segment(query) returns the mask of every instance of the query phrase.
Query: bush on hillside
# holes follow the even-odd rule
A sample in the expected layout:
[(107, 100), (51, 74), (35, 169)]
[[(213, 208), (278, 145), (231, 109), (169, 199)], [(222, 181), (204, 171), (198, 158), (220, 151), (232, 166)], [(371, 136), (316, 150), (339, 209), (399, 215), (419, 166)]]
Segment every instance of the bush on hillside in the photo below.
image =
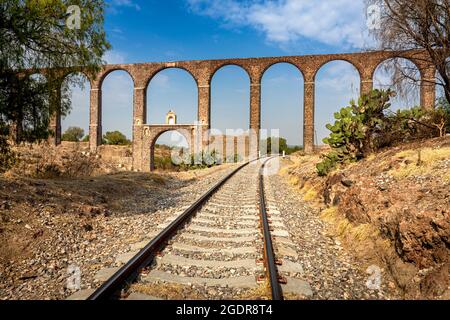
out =
[(450, 106), (441, 102), (434, 110), (425, 110), (419, 107), (393, 112), (389, 111), (390, 106), (389, 99), (396, 94), (390, 90), (374, 90), (361, 96), (357, 104), (352, 100), (350, 105), (333, 114), (336, 120), (334, 125), (330, 124), (326, 126), (332, 133), (322, 141), (330, 146), (332, 150), (323, 156), (323, 161), (317, 164), (317, 171), (320, 176), (326, 175), (340, 163), (353, 162), (365, 157), (383, 147), (391, 146), (396, 144), (419, 139), (443, 136), (448, 132), (450, 124)]

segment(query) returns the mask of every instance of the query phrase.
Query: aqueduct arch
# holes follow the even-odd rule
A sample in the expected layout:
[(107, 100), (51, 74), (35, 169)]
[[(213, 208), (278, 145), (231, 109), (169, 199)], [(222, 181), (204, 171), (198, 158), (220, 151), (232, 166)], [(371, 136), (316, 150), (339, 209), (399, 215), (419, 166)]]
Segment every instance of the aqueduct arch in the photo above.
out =
[[(152, 143), (143, 135), (146, 128), (156, 130), (155, 126), (146, 125), (146, 94), (147, 86), (152, 77), (160, 71), (167, 68), (179, 68), (184, 69), (190, 73), (196, 81), (198, 89), (198, 126), (186, 124), (187, 128), (200, 127), (202, 132), (210, 128), (211, 90), (210, 86), (212, 77), (217, 70), (226, 65), (236, 65), (242, 67), (250, 76), (250, 116), (249, 127), (258, 137), (261, 123), (261, 81), (264, 71), (274, 64), (282, 62), (292, 64), (300, 70), (304, 78), (303, 139), (305, 152), (310, 152), (314, 151), (314, 107), (315, 75), (322, 65), (328, 62), (336, 60), (343, 60), (353, 64), (360, 74), (360, 89), (361, 93), (367, 92), (373, 88), (373, 74), (377, 66), (385, 60), (398, 57), (409, 59), (416, 64), (422, 77), (420, 94), (421, 106), (425, 108), (433, 108), (435, 101), (435, 84), (427, 81), (435, 78), (436, 70), (434, 66), (427, 63), (429, 59), (425, 51), (417, 50), (398, 52), (378, 51), (344, 54), (314, 55), (274, 57), (234, 59), (204, 60), (170, 62), (106, 65), (95, 75), (91, 75), (90, 106), (90, 149), (95, 152), (101, 141), (101, 83), (107, 74), (115, 70), (123, 70), (129, 73), (134, 83), (133, 112), (133, 165), (135, 170), (143, 170), (149, 160), (145, 156), (148, 146)], [(52, 120), (51, 125), (56, 133), (52, 140), (53, 144), (59, 144), (61, 132), (59, 114), (56, 114)], [(61, 70), (61, 77), (69, 71)], [(258, 144), (260, 140), (256, 138), (254, 143)]]
[(136, 170), (145, 172), (154, 170), (154, 150), (155, 144), (159, 137), (164, 133), (172, 131), (175, 131), (184, 136), (189, 146), (190, 154), (195, 153), (194, 147), (196, 135), (196, 131), (199, 128), (195, 125), (171, 124), (164, 125), (142, 125), (139, 133), (137, 141), (133, 143), (133, 153), (138, 149), (141, 153), (133, 156), (133, 168)]

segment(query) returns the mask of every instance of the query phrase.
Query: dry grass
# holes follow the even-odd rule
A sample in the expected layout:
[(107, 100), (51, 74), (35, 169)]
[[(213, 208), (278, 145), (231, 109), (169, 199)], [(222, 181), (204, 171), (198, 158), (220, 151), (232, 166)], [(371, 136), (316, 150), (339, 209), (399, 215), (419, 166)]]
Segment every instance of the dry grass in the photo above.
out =
[(306, 182), (303, 187), (303, 188), (299, 190), (303, 197), (303, 200), (307, 202), (312, 202), (319, 201), (320, 199), (318, 195), (318, 193), (315, 187), (311, 184), (307, 182)]
[[(304, 191), (303, 199), (306, 201), (312, 201), (316, 199), (318, 194), (317, 193), (314, 189), (313, 187), (308, 187), (307, 186), (306, 191)], [(303, 188), (304, 190), (306, 189), (304, 188)]]
[(208, 297), (191, 290), (189, 286), (180, 285), (176, 284), (162, 283), (153, 283), (151, 284), (133, 284), (130, 291), (136, 292), (152, 296), (170, 300), (186, 300), (186, 293), (189, 292), (189, 296), (191, 300), (204, 300)]
[(364, 224), (354, 225), (339, 212), (337, 207), (329, 207), (321, 212), (320, 218), (324, 221), (328, 223), (331, 233), (342, 241), (346, 247), (350, 248), (366, 261), (366, 266), (371, 263), (375, 262), (381, 264), (381, 258), (392, 251), (392, 247), (389, 240), (384, 239), (380, 236), (379, 231), (373, 224)]
[[(397, 153), (396, 157), (404, 160), (400, 168), (392, 169), (391, 168), (390, 172), (393, 176), (400, 179), (409, 177), (415, 175), (427, 175), (432, 174), (435, 169), (437, 162), (450, 158), (450, 147), (444, 147), (437, 149), (430, 148), (426, 148), (415, 150), (408, 150)], [(450, 173), (447, 173), (443, 178), (446, 180), (450, 180)]]
[(289, 183), (292, 185), (297, 186), (299, 184), (300, 180), (297, 176), (290, 176), (289, 179)]
[[(190, 287), (192, 286), (169, 283), (153, 283), (151, 284), (133, 284), (130, 291), (171, 300), (186, 300), (186, 297), (189, 297), (189, 300), (210, 300), (212, 297), (205, 293), (205, 294), (200, 293)], [(254, 289), (244, 290), (239, 296), (233, 297), (233, 299), (240, 300), (269, 300), (271, 295), (270, 288), (267, 282), (266, 282)]]
[(265, 282), (260, 284), (257, 288), (249, 290), (244, 291), (241, 295), (237, 297), (237, 299), (244, 300), (270, 300), (271, 298), (271, 290), (270, 285), (268, 281)]

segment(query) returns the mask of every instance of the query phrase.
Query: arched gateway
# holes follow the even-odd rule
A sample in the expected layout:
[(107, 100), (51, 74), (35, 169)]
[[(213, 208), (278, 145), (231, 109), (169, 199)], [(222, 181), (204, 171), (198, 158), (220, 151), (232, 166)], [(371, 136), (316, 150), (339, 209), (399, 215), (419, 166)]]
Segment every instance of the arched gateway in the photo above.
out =
[[(421, 107), (426, 108), (433, 108), (435, 100), (435, 85), (430, 80), (435, 79), (436, 71), (434, 66), (428, 63), (429, 59), (425, 51), (417, 50), (410, 50), (401, 52), (379, 51), (345, 54), (315, 55), (235, 59), (183, 61), (177, 62), (105, 65), (98, 74), (90, 77), (91, 86), (90, 101), (90, 125), (89, 130), (91, 151), (95, 152), (101, 143), (102, 130), (101, 111), (102, 92), (101, 85), (106, 75), (116, 70), (126, 71), (132, 77), (134, 85), (133, 112), (133, 170), (146, 171), (153, 167), (151, 153), (152, 145), (157, 137), (164, 132), (172, 130), (191, 132), (190, 136), (182, 132), (188, 141), (192, 142), (194, 129), (198, 133), (204, 133), (210, 128), (211, 80), (215, 72), (225, 65), (236, 65), (242, 67), (248, 74), (250, 78), (250, 118), (249, 129), (256, 136), (249, 139), (256, 145), (249, 148), (257, 153), (261, 118), (261, 80), (264, 73), (270, 66), (283, 62), (296, 66), (304, 77), (304, 94), (303, 125), (303, 134), (304, 148), (306, 152), (312, 152), (314, 148), (315, 77), (319, 69), (328, 62), (338, 60), (345, 60), (354, 66), (360, 75), (360, 93), (369, 92), (373, 86), (373, 74), (378, 65), (387, 59), (396, 58), (410, 59), (418, 68), (422, 79), (420, 93)], [(168, 68), (181, 68), (190, 73), (197, 83), (198, 91), (198, 107), (197, 124), (187, 125), (166, 124), (158, 125), (146, 125), (147, 117), (146, 94), (148, 83), (158, 72)], [(51, 124), (53, 131), (57, 133), (52, 139), (53, 144), (60, 144), (61, 124), (59, 113), (52, 120)], [(67, 74), (68, 70), (61, 70), (61, 79)], [(190, 143), (191, 151), (194, 144)], [(82, 68), (74, 71), (83, 71)]]

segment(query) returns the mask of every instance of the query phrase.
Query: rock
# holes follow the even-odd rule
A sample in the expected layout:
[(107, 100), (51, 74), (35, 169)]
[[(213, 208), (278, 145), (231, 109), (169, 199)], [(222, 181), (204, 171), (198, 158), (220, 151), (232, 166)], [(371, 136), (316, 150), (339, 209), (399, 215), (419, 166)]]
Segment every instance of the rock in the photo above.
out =
[(93, 230), (93, 229), (92, 225), (88, 224), (84, 224), (83, 227), (84, 231), (88, 232)]
[(287, 279), (287, 283), (282, 285), (283, 292), (288, 293), (299, 295), (306, 297), (310, 297), (313, 296), (313, 292), (309, 283), (303, 280), (288, 277)]
[(342, 179), (344, 180), (341, 180), (342, 185), (344, 185), (346, 187), (350, 187), (352, 186), (354, 182), (352, 180), (346, 179)]
[(0, 204), (0, 209), (5, 210), (9, 210), (11, 207), (8, 201), (2, 201)]
[(446, 263), (439, 268), (429, 273), (421, 282), (420, 287), (421, 292), (425, 297), (429, 298), (433, 298), (442, 295), (447, 289), (449, 285), (449, 263)]
[(83, 215), (93, 217), (98, 215), (103, 214), (105, 209), (101, 207), (86, 205), (82, 205), (79, 207), (79, 211), (81, 215)]
[(425, 211), (420, 215), (416, 215), (415, 219), (404, 220), (399, 223), (398, 228), (399, 235), (395, 244), (398, 252), (408, 261), (413, 262), (420, 268), (431, 266), (436, 261), (441, 263), (446, 261), (449, 255), (449, 251), (447, 247), (448, 241), (450, 237), (450, 214), (439, 215), (432, 211)]
[(43, 235), (44, 231), (45, 230), (40, 229), (38, 230), (33, 234), (33, 238), (35, 239)]
[(410, 263), (406, 263), (402, 261), (396, 257), (392, 263), (391, 262), (390, 269), (391, 273), (397, 284), (404, 292), (412, 292), (416, 291), (415, 285), (413, 279), (416, 275), (418, 273), (418, 269), (414, 265)]
[(323, 196), (325, 204), (329, 205), (330, 204), (335, 205), (339, 204), (341, 196), (341, 194), (345, 192), (347, 189), (343, 187), (343, 183), (342, 182), (343, 178), (342, 174), (336, 174), (332, 175), (326, 180), (323, 192)]

